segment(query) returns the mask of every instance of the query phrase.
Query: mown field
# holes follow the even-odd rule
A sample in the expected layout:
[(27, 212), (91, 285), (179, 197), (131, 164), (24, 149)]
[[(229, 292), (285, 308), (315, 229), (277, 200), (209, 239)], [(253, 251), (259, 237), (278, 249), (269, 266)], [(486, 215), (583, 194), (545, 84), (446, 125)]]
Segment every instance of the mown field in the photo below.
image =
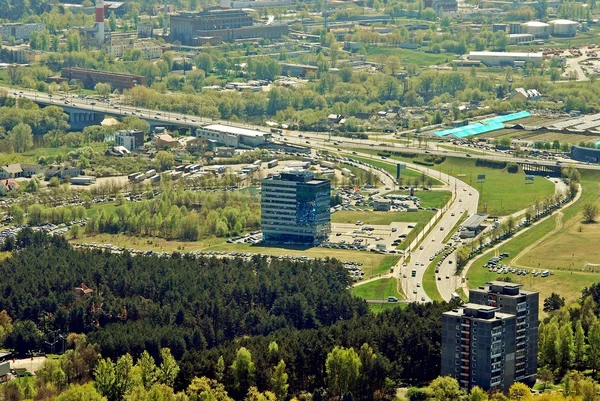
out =
[[(583, 205), (589, 202), (597, 202), (600, 198), (600, 172), (586, 170), (581, 172), (583, 191), (579, 200), (526, 232), (499, 247), (498, 253), (508, 252), (511, 256), (503, 260), (503, 264), (510, 265), (514, 258), (548, 233), (558, 228), (555, 233), (520, 256), (517, 262), (519, 266), (531, 269), (548, 269), (554, 271), (554, 275), (544, 278), (531, 275), (521, 276), (509, 274), (515, 282), (523, 283), (526, 287), (540, 292), (540, 303), (553, 292), (557, 292), (569, 302), (577, 300), (583, 288), (600, 280), (600, 267), (585, 266), (585, 262), (600, 264), (600, 250), (597, 245), (600, 238), (600, 224), (583, 224), (581, 212)], [(490, 251), (474, 261), (467, 275), (469, 288), (474, 288), (488, 281), (507, 275), (490, 272), (482, 267), (496, 252)]]

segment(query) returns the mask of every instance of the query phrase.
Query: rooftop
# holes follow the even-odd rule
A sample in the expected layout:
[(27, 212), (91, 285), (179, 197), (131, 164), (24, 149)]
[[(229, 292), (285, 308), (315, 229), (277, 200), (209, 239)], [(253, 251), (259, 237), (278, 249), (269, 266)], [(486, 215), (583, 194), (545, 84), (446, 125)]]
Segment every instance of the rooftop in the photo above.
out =
[(260, 131), (223, 125), (219, 124), (211, 124), (202, 128), (205, 129), (215, 131), (227, 134), (252, 137), (260, 137), (265, 135), (265, 133)]
[(471, 228), (476, 229), (481, 226), (488, 216), (487, 214), (473, 214), (461, 225), (467, 229)]
[(513, 57), (531, 57), (542, 58), (544, 54), (536, 52), (504, 52), (482, 51), (472, 51), (469, 53), (469, 57), (476, 56), (480, 56)]

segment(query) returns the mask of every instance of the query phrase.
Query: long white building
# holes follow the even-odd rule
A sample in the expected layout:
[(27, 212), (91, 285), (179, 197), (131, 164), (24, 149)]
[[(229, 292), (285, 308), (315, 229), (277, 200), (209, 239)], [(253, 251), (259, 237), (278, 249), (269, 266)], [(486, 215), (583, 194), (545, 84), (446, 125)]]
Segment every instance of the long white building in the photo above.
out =
[(521, 66), (528, 62), (533, 62), (536, 66), (540, 66), (543, 60), (543, 53), (515, 52), (500, 52), (478, 51), (471, 51), (468, 56), (469, 60), (475, 61), (479, 61), (487, 66)]

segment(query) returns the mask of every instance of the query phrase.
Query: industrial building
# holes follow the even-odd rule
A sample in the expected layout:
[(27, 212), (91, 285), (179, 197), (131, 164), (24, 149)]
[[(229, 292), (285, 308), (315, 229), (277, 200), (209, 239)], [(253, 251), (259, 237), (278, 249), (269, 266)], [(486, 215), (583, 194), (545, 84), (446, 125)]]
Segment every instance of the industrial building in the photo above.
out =
[(521, 33), (523, 34), (509, 34), (508, 36), (510, 45), (525, 43), (530, 43), (534, 41), (535, 39), (534, 35), (526, 33), (525, 34)]
[(146, 77), (129, 74), (105, 72), (96, 70), (80, 68), (61, 68), (61, 76), (68, 79), (69, 81), (74, 80), (80, 81), (86, 89), (93, 89), (97, 83), (107, 83), (111, 85), (112, 90), (119, 90), (130, 89), (136, 86), (146, 86)]
[(318, 71), (318, 66), (296, 64), (284, 63), (280, 63), (281, 67), (281, 75), (289, 77), (299, 77), (304, 78), (310, 73), (316, 74)]
[(578, 27), (579, 27), (579, 23), (569, 20), (560, 19), (558, 20), (549, 21), (552, 28), (552, 35), (558, 37), (573, 37), (576, 35)]
[(254, 148), (265, 145), (271, 134), (259, 131), (217, 124), (213, 124), (204, 127), (196, 128), (195, 131), (194, 136), (207, 139), (207, 140), (216, 142), (217, 144), (231, 147)]
[(303, 244), (309, 245), (318, 244), (326, 240), (331, 230), (330, 213), (330, 181), (326, 179), (315, 179), (312, 173), (305, 171), (288, 171), (262, 180), (262, 188), (261, 215), (263, 238), (266, 243)]
[(46, 28), (45, 24), (35, 23), (10, 23), (6, 24), (0, 25), (0, 33), (2, 36), (3, 40), (7, 40), (11, 37), (13, 37), (18, 41), (29, 40), (32, 32), (43, 32)]
[(547, 39), (551, 32), (551, 27), (549, 24), (538, 21), (530, 21), (522, 24), (522, 33), (531, 34), (537, 39)]
[(210, 38), (216, 39), (226, 43), (239, 39), (261, 38), (266, 39), (274, 39), (288, 34), (288, 24), (273, 23), (268, 25), (264, 24), (255, 24), (253, 19), (246, 11), (229, 9), (227, 10), (216, 9), (200, 12), (188, 12), (170, 15), (170, 42), (178, 41), (184, 45), (196, 46)]
[(539, 293), (531, 291), (522, 290), (520, 284), (495, 281), (469, 291), (469, 303), (458, 309), (446, 312), (442, 316), (442, 355), (441, 374), (456, 378), (462, 388), (468, 389), (478, 386), (485, 390), (497, 390), (506, 392), (513, 383), (517, 381), (531, 385), (535, 384), (537, 368)]
[(104, 0), (96, 0), (95, 9), (95, 23), (93, 27), (80, 28), (80, 34), (85, 45), (93, 45), (97, 47), (101, 47), (105, 42), (106, 38), (104, 21), (105, 17), (105, 9)]
[(584, 162), (596, 163), (600, 162), (600, 149), (592, 148), (588, 148), (577, 146), (572, 146), (570, 155), (573, 160)]
[(469, 60), (479, 61), (489, 67), (498, 66), (502, 67), (505, 66), (513, 66), (517, 67), (522, 66), (527, 62), (532, 62), (539, 67), (542, 63), (544, 54), (535, 52), (530, 53), (526, 52), (502, 52), (480, 51), (471, 51), (468, 56)]
[[(484, 228), (483, 225), (488, 216), (487, 214), (473, 214), (462, 224), (462, 228), (461, 235), (462, 238), (469, 237), (473, 237), (477, 235)], [(471, 235), (462, 235), (467, 233), (471, 233)]]
[(424, 8), (432, 8), (437, 12), (441, 11), (446, 12), (458, 11), (458, 0), (424, 0)]

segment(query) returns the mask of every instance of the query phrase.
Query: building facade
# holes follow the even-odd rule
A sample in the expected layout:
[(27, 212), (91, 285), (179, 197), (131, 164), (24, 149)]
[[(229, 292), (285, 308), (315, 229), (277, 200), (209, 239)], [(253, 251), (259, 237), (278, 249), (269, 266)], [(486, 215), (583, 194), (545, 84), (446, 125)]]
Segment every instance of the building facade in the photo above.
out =
[(265, 145), (271, 136), (271, 134), (259, 131), (218, 124), (213, 124), (203, 127), (199, 127), (194, 130), (194, 136), (212, 141), (220, 145), (222, 145), (237, 148), (253, 148)]
[(45, 24), (31, 23), (26, 24), (22, 23), (11, 23), (9, 24), (0, 25), (0, 33), (2, 36), (3, 40), (7, 40), (11, 37), (14, 37), (17, 41), (24, 40), (29, 40), (32, 32), (43, 32), (46, 28)]
[(258, 38), (277, 38), (288, 33), (288, 28), (286, 24), (254, 25), (253, 19), (246, 11), (229, 9), (230, 10), (222, 10), (210, 10), (202, 12), (188, 12), (170, 15), (170, 42), (178, 41), (182, 44), (195, 46), (199, 44), (202, 38), (217, 38), (222, 41), (227, 42), (239, 39)]
[(268, 243), (307, 244), (317, 244), (326, 240), (331, 230), (330, 207), (330, 181), (326, 179), (315, 179), (312, 173), (305, 171), (290, 171), (262, 180), (262, 196), (261, 209), (262, 229), (264, 241)]
[(585, 162), (596, 163), (600, 162), (600, 149), (592, 148), (581, 147), (576, 145), (571, 147), (571, 157), (573, 160)]
[(441, 374), (456, 378), (462, 387), (468, 389), (478, 386), (486, 390), (508, 391), (509, 387), (516, 381), (531, 385), (535, 384), (537, 368), (539, 293), (522, 289), (520, 284), (495, 281), (469, 291), (469, 303), (460, 308), (444, 313), (442, 317), (442, 361)]
[(93, 89), (97, 83), (110, 83), (112, 90), (119, 90), (130, 89), (136, 86), (146, 86), (146, 77), (129, 74), (105, 72), (96, 70), (80, 68), (62, 68), (61, 72), (61, 76), (68, 79), (69, 81), (73, 80), (80, 81), (86, 89)]
[(143, 146), (144, 144), (144, 133), (140, 130), (124, 130), (122, 131), (118, 131), (115, 136), (115, 144), (118, 146), (124, 146), (127, 150), (132, 151)]

